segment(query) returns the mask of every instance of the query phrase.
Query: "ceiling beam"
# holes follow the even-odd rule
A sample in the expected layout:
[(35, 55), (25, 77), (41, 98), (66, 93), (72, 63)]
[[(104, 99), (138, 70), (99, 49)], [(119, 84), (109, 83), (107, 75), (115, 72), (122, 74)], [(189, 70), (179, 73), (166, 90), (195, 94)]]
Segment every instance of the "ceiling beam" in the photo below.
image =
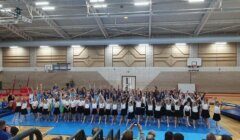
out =
[(108, 32), (107, 32), (101, 19), (97, 14), (97, 13), (96, 9), (92, 6), (88, 0), (86, 2), (88, 6), (90, 12), (93, 13), (95, 19), (98, 26), (102, 33), (105, 38), (108, 38), (109, 34), (108, 36)]
[(32, 5), (32, 0), (21, 0), (27, 7), (33, 11), (38, 15), (43, 18), (46, 23), (58, 34), (63, 38), (66, 39), (70, 38), (70, 37), (64, 30), (60, 28), (54, 20), (47, 19), (50, 17), (45, 13), (45, 12), (39, 9)]
[(129, 45), (144, 44), (173, 44), (181, 42), (188, 43), (205, 43), (226, 42), (240, 42), (240, 36), (216, 36), (192, 37), (186, 36), (182, 37), (181, 36), (177, 37), (167, 37), (151, 38), (149, 39), (148, 37), (142, 38), (133, 38), (125, 37), (127, 38), (105, 39), (94, 38), (88, 39), (82, 39), (62, 40), (45, 40), (25, 41), (4, 41), (0, 42), (0, 47), (7, 47), (13, 45), (18, 45), (24, 47), (31, 47), (43, 45), (47, 45), (60, 47), (61, 46), (63, 47), (70, 46), (73, 44), (89, 45), (97, 47), (97, 46), (113, 44)]
[(199, 35), (202, 30), (208, 21), (208, 20), (213, 12), (219, 5), (222, 0), (212, 0), (209, 5), (209, 7), (205, 14), (203, 15), (200, 21), (200, 22), (196, 28), (194, 32), (194, 35)]
[(0, 25), (2, 26), (9, 30), (20, 37), (26, 40), (33, 40), (33, 38), (25, 33), (25, 32), (19, 30), (19, 28), (11, 24), (7, 24), (5, 25)]
[(152, 0), (150, 0), (150, 5), (149, 10), (150, 14), (149, 15), (149, 38), (151, 38), (152, 32)]

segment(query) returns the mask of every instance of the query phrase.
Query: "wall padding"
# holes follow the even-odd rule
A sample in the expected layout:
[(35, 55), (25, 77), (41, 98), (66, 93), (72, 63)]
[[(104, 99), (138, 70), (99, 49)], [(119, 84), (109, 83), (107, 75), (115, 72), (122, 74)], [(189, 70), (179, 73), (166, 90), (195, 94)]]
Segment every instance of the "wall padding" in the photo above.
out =
[(104, 67), (104, 46), (99, 46), (95, 47), (87, 46), (89, 47), (85, 47), (73, 48), (73, 62), (75, 67)]
[(30, 65), (30, 53), (29, 48), (3, 48), (3, 66), (6, 67), (29, 67)]

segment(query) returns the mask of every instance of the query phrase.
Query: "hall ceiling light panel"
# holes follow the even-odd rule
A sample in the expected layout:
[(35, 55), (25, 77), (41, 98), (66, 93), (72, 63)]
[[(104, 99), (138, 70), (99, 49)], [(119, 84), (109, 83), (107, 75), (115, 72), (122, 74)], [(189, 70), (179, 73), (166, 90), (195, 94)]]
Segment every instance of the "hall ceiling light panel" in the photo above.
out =
[(83, 46), (80, 45), (71, 45), (72, 48), (79, 48)]
[(49, 2), (47, 1), (39, 1), (41, 2), (36, 2), (35, 5), (38, 6), (44, 6), (49, 5)]
[(1, 9), (3, 7), (1, 3), (0, 6)]
[(47, 7), (42, 7), (42, 10), (47, 11), (51, 11), (55, 10), (55, 7), (51, 6), (45, 6)]
[(150, 2), (135, 2), (134, 5), (137, 6), (146, 6), (150, 4)]
[(9, 48), (13, 49), (18, 48), (18, 46), (10, 46)]
[(90, 3), (95, 3), (100, 2), (104, 2), (106, 0), (90, 0)]
[(177, 43), (174, 45), (179, 46), (186, 46), (188, 44), (184, 43)]
[(11, 9), (9, 8), (3, 8), (5, 9), (1, 9), (0, 11), (3, 12), (11, 12)]
[(216, 42), (215, 45), (226, 45), (228, 43), (226, 42)]
[(193, 3), (204, 2), (204, 0), (188, 0), (189, 3)]
[(106, 8), (108, 6), (105, 4), (96, 4), (92, 6), (95, 8)]
[(49, 48), (49, 46), (40, 46), (40, 48)]

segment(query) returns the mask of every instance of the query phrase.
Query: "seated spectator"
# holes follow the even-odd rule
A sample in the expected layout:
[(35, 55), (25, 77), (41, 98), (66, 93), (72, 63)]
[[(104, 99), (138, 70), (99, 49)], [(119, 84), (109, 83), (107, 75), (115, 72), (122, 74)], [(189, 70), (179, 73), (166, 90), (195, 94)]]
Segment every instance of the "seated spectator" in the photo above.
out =
[(6, 122), (4, 120), (0, 120), (0, 136), (1, 140), (7, 140), (11, 138), (11, 134), (7, 132), (6, 131)]
[(213, 133), (209, 133), (206, 138), (206, 140), (216, 140), (216, 138), (214, 134)]
[(10, 128), (10, 132), (13, 137), (16, 136), (19, 131), (19, 129), (17, 127), (13, 126), (11, 127)]
[(184, 136), (180, 133), (175, 133), (173, 137), (174, 137), (174, 140), (184, 140)]
[(173, 140), (173, 133), (171, 131), (167, 131), (165, 134), (165, 136), (164, 140)]
[(222, 135), (221, 138), (221, 140), (232, 140), (232, 137), (228, 135)]
[(136, 126), (138, 127), (139, 135), (139, 140), (145, 140), (145, 138), (144, 134), (142, 130), (142, 126), (140, 124), (136, 124), (132, 123), (128, 129), (124, 132), (123, 133), (121, 137), (121, 140), (133, 140), (133, 133), (132, 129)]
[(155, 135), (156, 137), (155, 131), (151, 130), (152, 131), (149, 131), (147, 135), (146, 140), (155, 140)]

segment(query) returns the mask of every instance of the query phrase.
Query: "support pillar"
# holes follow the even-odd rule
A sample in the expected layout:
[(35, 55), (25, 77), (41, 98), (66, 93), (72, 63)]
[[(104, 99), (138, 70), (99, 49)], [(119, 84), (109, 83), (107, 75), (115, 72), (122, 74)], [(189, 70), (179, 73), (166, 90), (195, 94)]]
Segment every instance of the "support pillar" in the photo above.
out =
[(153, 67), (153, 46), (151, 45), (147, 45), (145, 46), (146, 48), (146, 67)]
[(37, 59), (36, 61), (37, 57), (36, 50), (38, 48), (32, 47), (30, 49), (30, 67), (36, 67), (36, 63)]
[(112, 67), (113, 65), (112, 61), (113, 63), (113, 46), (111, 45), (109, 45), (105, 47), (105, 67)]
[(191, 58), (198, 58), (198, 44), (192, 44), (190, 45), (189, 56)]

